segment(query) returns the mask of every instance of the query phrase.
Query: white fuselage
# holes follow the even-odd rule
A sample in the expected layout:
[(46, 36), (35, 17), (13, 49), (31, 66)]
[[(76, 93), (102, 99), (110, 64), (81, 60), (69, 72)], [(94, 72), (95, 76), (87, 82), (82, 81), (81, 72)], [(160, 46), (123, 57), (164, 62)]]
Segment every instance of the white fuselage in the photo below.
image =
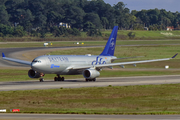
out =
[(86, 55), (51, 55), (47, 56), (47, 55), (45, 56), (40, 56), (34, 59), (31, 65), (32, 69), (38, 72), (46, 74), (54, 74), (67, 75), (82, 74), (82, 70), (84, 69), (74, 70), (70, 68), (77, 67), (86, 66), (90, 66), (102, 64), (107, 64), (111, 63), (111, 59), (115, 59), (117, 57), (113, 56), (104, 56)]

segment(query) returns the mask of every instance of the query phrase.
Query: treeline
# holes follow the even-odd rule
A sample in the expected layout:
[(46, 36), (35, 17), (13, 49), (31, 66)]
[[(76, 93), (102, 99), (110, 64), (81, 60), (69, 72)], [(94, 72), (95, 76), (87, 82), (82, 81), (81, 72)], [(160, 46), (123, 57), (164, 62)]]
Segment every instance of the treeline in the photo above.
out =
[[(52, 33), (55, 37), (72, 35), (76, 36), (80, 35), (80, 31), (87, 32), (87, 35), (91, 36), (98, 35), (102, 35), (98, 29), (112, 29), (115, 25), (119, 25), (119, 29), (143, 30), (146, 26), (151, 30), (165, 30), (168, 26), (172, 26), (175, 28), (179, 28), (180, 16), (179, 12), (174, 13), (167, 11), (163, 9), (159, 10), (160, 9), (155, 9), (136, 11), (135, 10), (131, 11), (127, 8), (123, 2), (119, 2), (112, 6), (106, 3), (102, 0), (0, 0), (0, 36), (22, 36), (26, 35), (35, 36), (45, 37), (45, 33)], [(72, 28), (66, 28), (59, 23), (65, 23)]]

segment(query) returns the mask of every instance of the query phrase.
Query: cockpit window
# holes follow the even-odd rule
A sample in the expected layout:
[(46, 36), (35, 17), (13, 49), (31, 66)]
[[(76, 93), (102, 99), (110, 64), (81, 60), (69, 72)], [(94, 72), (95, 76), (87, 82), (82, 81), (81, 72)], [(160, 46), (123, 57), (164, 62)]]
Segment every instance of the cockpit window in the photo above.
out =
[(32, 62), (35, 62), (38, 63), (36, 62), (41, 63), (41, 61), (39, 60), (34, 59)]

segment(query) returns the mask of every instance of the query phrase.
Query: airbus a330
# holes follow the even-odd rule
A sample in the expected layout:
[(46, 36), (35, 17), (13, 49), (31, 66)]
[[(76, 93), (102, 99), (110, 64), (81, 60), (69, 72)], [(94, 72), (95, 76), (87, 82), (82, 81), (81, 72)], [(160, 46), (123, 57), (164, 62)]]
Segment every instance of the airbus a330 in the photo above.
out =
[(46, 74), (55, 74), (58, 76), (54, 78), (54, 81), (64, 81), (64, 77), (60, 77), (60, 75), (75, 75), (82, 74), (84, 77), (86, 81), (96, 81), (96, 78), (100, 76), (100, 72), (99, 71), (104, 68), (111, 68), (114, 66), (121, 66), (129, 64), (145, 63), (149, 62), (162, 61), (169, 60), (176, 57), (177, 54), (170, 58), (159, 59), (149, 60), (137, 61), (127, 62), (111, 63), (115, 60), (120, 59), (114, 56), (118, 27), (119, 26), (115, 26), (113, 29), (104, 49), (100, 55), (89, 55), (91, 54), (83, 55), (48, 55), (40, 56), (34, 59), (32, 62), (6, 57), (4, 53), (2, 53), (2, 58), (5, 60), (11, 61), (23, 64), (29, 65), (31, 68), (28, 72), (29, 77), (32, 78), (39, 78), (40, 82), (44, 81), (43, 76)]

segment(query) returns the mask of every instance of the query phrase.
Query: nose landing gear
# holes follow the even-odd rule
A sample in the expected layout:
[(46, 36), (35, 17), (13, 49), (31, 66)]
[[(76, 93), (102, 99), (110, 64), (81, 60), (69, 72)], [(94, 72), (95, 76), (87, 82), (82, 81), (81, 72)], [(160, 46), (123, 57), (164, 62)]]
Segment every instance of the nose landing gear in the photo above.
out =
[(41, 73), (40, 76), (41, 78), (39, 80), (40, 82), (44, 82), (44, 78), (42, 77), (46, 74)]
[(40, 82), (44, 82), (44, 78), (40, 78), (39, 80)]

